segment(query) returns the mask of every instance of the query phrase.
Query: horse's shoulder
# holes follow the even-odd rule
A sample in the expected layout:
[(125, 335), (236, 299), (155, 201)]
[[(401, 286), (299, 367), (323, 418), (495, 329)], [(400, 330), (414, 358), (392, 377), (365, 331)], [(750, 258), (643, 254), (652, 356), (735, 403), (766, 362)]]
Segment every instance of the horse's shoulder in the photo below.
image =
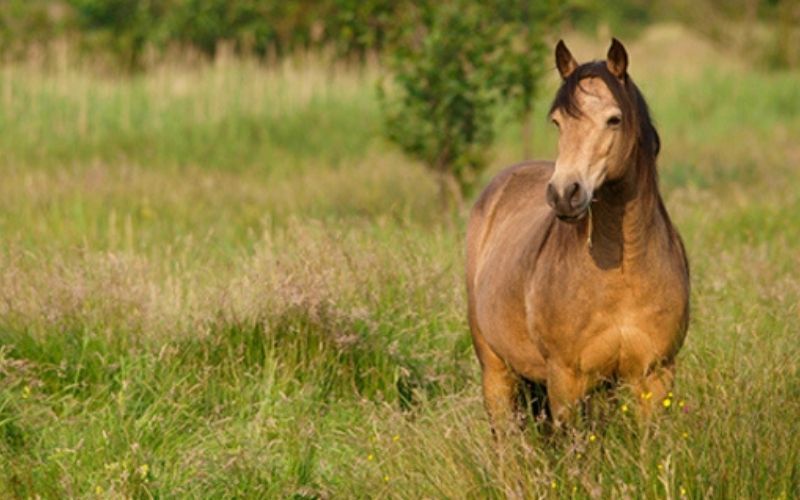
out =
[(470, 266), (478, 266), (479, 255), (485, 255), (488, 249), (498, 245), (512, 251), (509, 245), (516, 246), (512, 241), (519, 240), (522, 235), (538, 231), (539, 225), (535, 222), (539, 217), (533, 212), (539, 208), (546, 212), (545, 191), (544, 186), (552, 175), (553, 162), (529, 162), (511, 166), (498, 173), (484, 190), (473, 207), (467, 230), (467, 246), (468, 262)]

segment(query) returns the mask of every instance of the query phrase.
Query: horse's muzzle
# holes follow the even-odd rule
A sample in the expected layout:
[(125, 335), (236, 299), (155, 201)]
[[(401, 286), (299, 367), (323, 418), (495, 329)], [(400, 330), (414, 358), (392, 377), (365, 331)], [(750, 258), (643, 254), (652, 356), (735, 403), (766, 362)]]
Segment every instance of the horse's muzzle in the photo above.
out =
[(588, 211), (590, 200), (590, 195), (586, 189), (578, 182), (573, 182), (560, 191), (552, 182), (548, 184), (546, 196), (547, 202), (553, 209), (557, 217), (561, 220), (567, 222), (575, 222), (583, 218)]

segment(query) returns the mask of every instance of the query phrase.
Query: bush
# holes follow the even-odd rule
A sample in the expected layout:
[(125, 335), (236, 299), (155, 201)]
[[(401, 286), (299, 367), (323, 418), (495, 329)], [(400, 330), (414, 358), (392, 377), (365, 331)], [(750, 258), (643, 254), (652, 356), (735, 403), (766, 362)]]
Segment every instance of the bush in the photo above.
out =
[(498, 105), (507, 102), (521, 115), (528, 115), (532, 108), (538, 79), (543, 71), (543, 45), (541, 38), (557, 6), (554, 2), (541, 4), (534, 11), (525, 1), (497, 0), (482, 4), (465, 1), (447, 2), (435, 8), (421, 8), (416, 11), (416, 20), (405, 23), (406, 28), (390, 61), (395, 86), (383, 89), (381, 94), (386, 110), (386, 130), (388, 138), (396, 143), (408, 154), (424, 163), (438, 177), (443, 206), (447, 209), (453, 197), (458, 201), (469, 192), (487, 163), (489, 149), (494, 139)]

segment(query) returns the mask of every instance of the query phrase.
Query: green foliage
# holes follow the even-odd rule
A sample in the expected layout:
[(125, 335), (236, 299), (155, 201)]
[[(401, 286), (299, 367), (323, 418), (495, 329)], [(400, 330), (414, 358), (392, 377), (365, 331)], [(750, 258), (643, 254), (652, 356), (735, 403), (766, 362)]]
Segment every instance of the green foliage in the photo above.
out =
[(467, 194), (487, 164), (489, 149), (494, 139), (499, 104), (510, 102), (520, 115), (529, 112), (533, 105), (537, 80), (543, 71), (543, 46), (541, 39), (553, 9), (550, 4), (542, 4), (536, 9), (529, 7), (527, 1), (501, 0), (482, 4), (466, 1), (450, 1), (430, 9), (418, 9), (416, 22), (409, 22), (390, 63), (395, 85), (381, 91), (386, 110), (387, 135), (407, 153), (421, 161), (443, 179), (443, 194), (449, 189), (446, 182), (455, 182), (459, 193)]
[(342, 58), (363, 57), (370, 51), (382, 52), (388, 43), (399, 13), (407, 7), (409, 3), (386, 0), (298, 0), (289, 2), (277, 0), (7, 0), (0, 3), (0, 47), (20, 51), (37, 42), (49, 42), (64, 34), (79, 40), (87, 52), (109, 52), (127, 69), (141, 68), (146, 50), (151, 49), (157, 54), (173, 45), (193, 48), (207, 55), (214, 55), (220, 43), (228, 43), (241, 53), (282, 56), (296, 50), (335, 48), (337, 55)]
[(128, 70), (138, 70), (174, 46), (196, 50), (212, 57), (221, 43), (230, 44), (238, 53), (282, 56), (298, 50), (335, 48), (336, 56), (347, 59), (354, 57), (364, 58), (370, 51), (383, 51), (388, 39), (389, 27), (403, 4), (384, 0), (357, 1), (351, 0), (305, 0), (288, 2), (273, 0), (3, 0), (0, 4), (0, 49), (6, 59), (24, 58), (32, 47), (40, 47), (61, 39), (78, 42), (84, 53), (91, 56), (110, 55), (114, 63)]
[(392, 66), (399, 94), (390, 98), (397, 100), (388, 103), (387, 118), (388, 137), (399, 145), (409, 154), (421, 160), (439, 175), (452, 174), (465, 188), (485, 166), (487, 150), (494, 137), (493, 107), (497, 99), (496, 90), (487, 85), (490, 66), (486, 63), (492, 52), (494, 38), (491, 32), (495, 27), (478, 4), (449, 2), (438, 10), (422, 41), (411, 41), (399, 50)]
[[(654, 2), (649, 0), (625, 0), (612, 3), (592, 0), (571, 0), (566, 6), (566, 18), (577, 28), (588, 31), (593, 31), (604, 24), (610, 27), (617, 36), (629, 36), (653, 20), (658, 1)], [(672, 0), (667, 0), (667, 4)]]
[(3, 0), (0, 4), (0, 49), (3, 53), (4, 59), (23, 55), (27, 49), (34, 45), (49, 41), (56, 37), (64, 34), (64, 28), (71, 20), (69, 13), (64, 7), (60, 8), (50, 0)]
[(164, 22), (172, 39), (189, 46), (197, 48), (206, 54), (213, 55), (219, 42), (230, 41), (241, 51), (265, 55), (270, 49), (282, 54), (297, 47), (310, 47), (321, 42), (325, 33), (314, 33), (314, 23), (316, 18), (327, 19), (330, 2), (317, 2), (310, 0), (283, 2), (248, 0), (176, 0)]
[(524, 116), (532, 111), (538, 88), (538, 83), (548, 66), (547, 58), (550, 54), (549, 48), (544, 42), (544, 37), (551, 32), (560, 20), (563, 0), (548, 0), (537, 2), (530, 2), (523, 0), (493, 0), (486, 4), (502, 24), (499, 39), (501, 51), (489, 74), (489, 83), (499, 89), (504, 100), (510, 103), (512, 110), (519, 116)]
[[(221, 44), (231, 45), (239, 52), (281, 56), (297, 50), (335, 49), (335, 56), (346, 59), (363, 59), (370, 53), (381, 53), (393, 47), (398, 29), (416, 31), (420, 24), (409, 12), (426, 12), (422, 17), (431, 17), (440, 4), (450, 2), (370, 0), (1, 0), (0, 5), (0, 48), (5, 58), (23, 58), (31, 49), (63, 38), (77, 42), (90, 56), (111, 54), (123, 68), (136, 69), (146, 65), (145, 54), (152, 54), (155, 59), (177, 44), (213, 56)], [(794, 0), (623, 0), (611, 3), (592, 0), (489, 0), (482, 3), (488, 17), (510, 25), (514, 38), (523, 40), (516, 47), (534, 48), (542, 27), (549, 25), (578, 29), (591, 32), (607, 27), (618, 36), (630, 37), (654, 21), (681, 21), (727, 46), (732, 46), (743, 55), (773, 68), (793, 67), (800, 63), (800, 5)], [(524, 65), (516, 65), (517, 71), (528, 72)], [(422, 23), (429, 27), (429, 18)]]
[[(402, 21), (403, 14), (408, 7), (409, 2), (399, 2), (392, 0), (332, 0), (332, 14), (327, 30), (327, 35), (337, 48), (338, 52), (342, 54), (355, 53), (363, 58), (369, 50), (383, 51), (390, 43), (397, 30), (395, 26)], [(415, 2), (416, 5), (423, 6), (430, 2), (426, 1)]]
[(162, 26), (160, 22), (166, 11), (168, 3), (157, 0), (68, 0), (76, 12), (77, 28), (87, 33), (89, 43), (96, 47), (105, 47), (111, 50), (128, 69), (134, 69), (140, 66), (143, 52), (148, 43), (163, 42), (163, 35), (159, 32)]

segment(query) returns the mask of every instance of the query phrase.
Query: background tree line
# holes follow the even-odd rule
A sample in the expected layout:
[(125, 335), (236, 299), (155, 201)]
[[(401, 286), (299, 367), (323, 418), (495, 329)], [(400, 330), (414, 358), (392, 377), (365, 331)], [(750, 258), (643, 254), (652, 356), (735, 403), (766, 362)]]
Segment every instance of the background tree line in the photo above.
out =
[[(360, 58), (369, 52), (382, 53), (412, 20), (428, 22), (437, 5), (448, 3), (431, 0), (397, 1), (385, 0), (4, 0), (0, 4), (0, 48), (5, 57), (21, 57), (30, 46), (65, 38), (75, 40), (87, 53), (107, 52), (128, 69), (140, 67), (145, 50), (151, 49), (158, 53), (176, 45), (192, 48), (212, 57), (221, 42), (231, 43), (237, 50), (264, 56), (279, 56), (297, 50), (334, 48), (337, 55), (344, 58)], [(771, 67), (797, 66), (800, 61), (800, 3), (794, 0), (626, 0), (611, 3), (588, 0), (564, 0), (558, 3), (561, 23), (584, 29), (595, 29), (598, 23), (607, 23), (615, 33), (625, 35), (656, 19), (681, 21), (723, 43), (737, 43), (752, 48), (751, 55)], [(537, 9), (549, 2), (519, 1), (520, 8)], [(731, 29), (731, 23), (745, 24), (751, 28), (741, 37), (738, 30)]]

